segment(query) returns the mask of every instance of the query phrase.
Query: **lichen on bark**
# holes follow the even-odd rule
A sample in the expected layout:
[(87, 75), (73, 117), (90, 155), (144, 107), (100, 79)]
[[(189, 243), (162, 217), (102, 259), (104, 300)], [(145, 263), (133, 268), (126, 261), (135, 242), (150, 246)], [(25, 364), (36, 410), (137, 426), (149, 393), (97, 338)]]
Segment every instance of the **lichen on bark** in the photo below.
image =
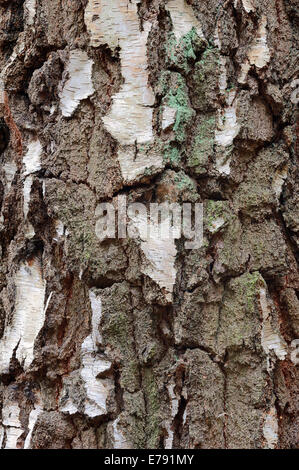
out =
[[(216, 0), (97, 0), (47, 1), (17, 0), (0, 4), (0, 448), (53, 449), (107, 449), (298, 448), (298, 365), (292, 348), (299, 336), (298, 219), (298, 112), (296, 99), (298, 38), (298, 11), (294, 0), (235, 0), (227, 3)], [(143, 214), (130, 218), (138, 238), (98, 238), (97, 233), (99, 203), (111, 203), (117, 217), (119, 196), (131, 203), (203, 203), (203, 244), (189, 251), (181, 238), (167, 243), (147, 240), (137, 229)]]

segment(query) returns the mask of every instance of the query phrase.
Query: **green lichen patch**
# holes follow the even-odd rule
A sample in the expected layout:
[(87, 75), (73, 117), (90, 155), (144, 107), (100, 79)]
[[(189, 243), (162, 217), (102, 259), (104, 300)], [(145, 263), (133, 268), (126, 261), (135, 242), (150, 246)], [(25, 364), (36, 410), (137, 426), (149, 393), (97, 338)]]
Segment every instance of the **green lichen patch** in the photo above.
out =
[(110, 350), (111, 355), (119, 365), (120, 373), (120, 382), (122, 387), (132, 393), (138, 389), (139, 385), (139, 371), (138, 360), (136, 356), (134, 341), (134, 327), (132, 315), (129, 286), (126, 282), (114, 285), (110, 288), (103, 290), (102, 295), (102, 306), (103, 310), (102, 319), (102, 329), (104, 344), (105, 348)]
[(145, 414), (144, 397), (142, 391), (139, 391), (133, 394), (125, 392), (123, 396), (124, 403), (124, 407), (126, 411), (123, 416), (124, 426), (128, 429), (127, 435), (132, 443), (134, 448), (138, 449), (142, 449), (146, 448), (145, 423)]
[(170, 33), (167, 41), (165, 46), (166, 52), (166, 67), (176, 67), (180, 69), (186, 73), (189, 73), (191, 69), (193, 64), (205, 48), (207, 44), (205, 39), (199, 37), (194, 27), (178, 41), (176, 39), (174, 33)]
[(254, 312), (257, 293), (257, 289), (260, 284), (264, 284), (262, 277), (259, 272), (255, 272), (251, 274), (249, 272), (246, 276), (242, 276), (240, 279), (241, 283), (244, 287), (246, 295), (247, 304), (247, 308), (250, 313)]
[(197, 187), (196, 182), (192, 179), (185, 173), (182, 170), (175, 175), (174, 182), (182, 199), (185, 200), (190, 200), (191, 202), (195, 202), (197, 201), (199, 197), (197, 191)]
[(191, 108), (187, 89), (186, 84), (182, 76), (177, 73), (175, 79), (176, 83), (166, 96), (165, 99), (165, 103), (170, 107), (176, 109), (176, 117), (173, 129), (175, 136), (177, 142), (182, 143), (185, 141), (186, 135), (186, 128), (192, 119), (195, 115), (195, 111)]
[(214, 148), (214, 142), (216, 123), (216, 119), (214, 114), (200, 118), (197, 128), (194, 134), (192, 148), (188, 156), (187, 160), (187, 164), (195, 173), (200, 175), (207, 173), (210, 159), (211, 159), (214, 153), (213, 146)]
[(175, 117), (175, 121), (173, 127), (173, 136), (169, 137), (168, 141), (175, 141), (180, 144), (184, 143), (186, 138), (186, 130), (195, 115), (195, 111), (191, 107), (186, 82), (182, 75), (176, 72), (165, 72), (161, 75), (157, 89), (159, 94), (163, 96), (161, 109), (160, 110), (161, 115), (163, 115), (163, 109), (165, 105), (176, 110)]
[(166, 164), (170, 164), (172, 167), (177, 168), (180, 166), (181, 160), (181, 153), (178, 147), (169, 143), (168, 143), (164, 145), (163, 154), (163, 162)]
[(177, 203), (180, 202), (194, 202), (198, 201), (199, 197), (197, 190), (197, 185), (196, 181), (191, 178), (183, 171), (178, 172), (168, 169), (166, 169), (161, 176), (157, 182), (156, 196), (158, 201), (161, 202)]
[(224, 201), (217, 201), (209, 200), (204, 202), (204, 225), (207, 230), (212, 233), (215, 233), (224, 228), (227, 224), (231, 216), (231, 211), (228, 202)]
[(192, 97), (192, 106), (196, 109), (206, 112), (215, 110), (217, 106), (217, 97), (219, 90), (218, 86), (220, 72), (219, 67), (219, 51), (215, 48), (208, 48), (203, 54), (201, 60), (196, 63), (191, 77)]
[(255, 341), (259, 341), (260, 329), (260, 315), (258, 306), (259, 298), (259, 288), (264, 282), (262, 277), (258, 271), (253, 273), (246, 273), (230, 281), (227, 287), (221, 310), (220, 327), (220, 331), (218, 337), (218, 346), (222, 352), (228, 348), (246, 346), (252, 348), (261, 346)]
[(146, 368), (143, 373), (142, 383), (145, 397), (146, 415), (145, 431), (147, 440), (147, 448), (158, 448), (161, 435), (161, 429), (160, 422), (161, 424), (160, 411), (160, 401), (159, 392), (154, 373), (152, 369)]

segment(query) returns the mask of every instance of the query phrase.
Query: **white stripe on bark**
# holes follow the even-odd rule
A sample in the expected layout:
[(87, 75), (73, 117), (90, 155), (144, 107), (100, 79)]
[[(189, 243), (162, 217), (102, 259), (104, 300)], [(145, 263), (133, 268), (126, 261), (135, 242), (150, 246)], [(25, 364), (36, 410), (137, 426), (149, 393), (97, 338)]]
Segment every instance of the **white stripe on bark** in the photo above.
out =
[[(91, 418), (107, 414), (107, 399), (111, 391), (115, 387), (111, 378), (101, 378), (100, 375), (109, 371), (111, 367), (111, 362), (99, 356), (98, 348), (102, 341), (101, 335), (99, 331), (100, 322), (102, 313), (101, 308), (101, 300), (93, 291), (89, 291), (92, 313), (92, 317), (91, 321), (92, 329), (91, 333), (85, 339), (81, 347), (81, 368), (78, 372), (83, 380), (86, 397), (84, 404), (84, 413)], [(72, 397), (68, 397), (68, 399), (60, 406), (60, 410), (65, 413), (74, 414), (79, 411), (79, 403), (75, 403)], [(64, 389), (62, 395), (68, 395), (68, 391)]]
[(257, 33), (256, 39), (254, 41), (248, 52), (248, 56), (250, 64), (254, 65), (258, 68), (262, 68), (266, 66), (266, 65), (270, 60), (270, 52), (267, 43), (267, 28), (266, 30), (267, 22), (267, 16), (262, 16)]
[[(279, 360), (284, 360), (287, 355), (287, 346), (279, 331), (278, 325), (276, 331), (272, 325), (271, 318), (271, 309), (268, 303), (266, 290), (265, 286), (260, 289), (260, 303), (263, 316), (262, 333), (262, 346), (267, 356), (269, 356), (271, 350), (273, 351)], [(268, 359), (268, 370), (270, 370), (269, 357)]]
[(36, 259), (31, 260), (33, 261), (22, 263), (15, 277), (16, 293), (15, 309), (11, 320), (7, 319), (7, 323), (5, 327), (4, 334), (0, 342), (0, 372), (8, 374), (10, 361), (15, 350), (16, 352), (16, 357), (26, 371), (34, 359), (34, 347), (35, 341), (44, 323), (45, 314), (44, 313), (44, 305), (46, 282), (43, 280), (40, 261)]
[(269, 449), (274, 449), (276, 446), (278, 442), (278, 432), (279, 428), (278, 423), (277, 412), (276, 410), (273, 406), (266, 415), (263, 428), (263, 431), (264, 437), (266, 441), (266, 445), (265, 447)]
[(169, 0), (166, 6), (170, 13), (173, 26), (173, 31), (175, 35), (177, 42), (193, 28), (196, 30), (198, 36), (204, 38), (201, 25), (199, 21), (195, 16), (193, 10), (191, 6), (187, 4), (185, 0)]
[(69, 61), (64, 74), (70, 78), (65, 82), (59, 95), (60, 99), (60, 106), (63, 117), (71, 117), (82, 99), (86, 99), (95, 92), (92, 81), (92, 71), (93, 61), (89, 59), (87, 53), (84, 51), (78, 49), (70, 52)]
[(155, 98), (152, 90), (148, 83), (147, 39), (152, 26), (150, 22), (144, 22), (142, 32), (140, 28), (140, 23), (137, 11), (137, 1), (128, 2), (127, 0), (89, 0), (85, 13), (85, 23), (90, 36), (90, 44), (95, 47), (106, 43), (113, 51), (116, 47), (120, 48), (121, 71), (124, 81), (119, 92), (114, 95), (112, 105), (107, 115), (102, 118), (107, 130), (121, 146), (118, 151), (119, 162), (124, 180), (129, 183), (142, 176), (147, 167), (162, 168), (162, 157), (151, 153), (144, 155), (136, 155), (135, 145), (153, 142), (153, 127), (152, 123), (153, 109)]
[(5, 449), (17, 449), (17, 442), (19, 438), (23, 432), (19, 418), (20, 410), (18, 403), (10, 401), (5, 400), (3, 404), (2, 413), (2, 422), (4, 430), (2, 432), (2, 444), (6, 435)]

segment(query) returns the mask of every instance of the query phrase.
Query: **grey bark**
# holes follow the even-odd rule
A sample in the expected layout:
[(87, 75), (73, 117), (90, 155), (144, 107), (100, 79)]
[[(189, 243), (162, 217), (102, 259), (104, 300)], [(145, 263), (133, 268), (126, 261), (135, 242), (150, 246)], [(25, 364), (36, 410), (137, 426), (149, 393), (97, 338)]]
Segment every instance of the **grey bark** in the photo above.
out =
[[(195, 448), (294, 448), (298, 446), (298, 360), (295, 354), (299, 336), (298, 265), (298, 98), (298, 9), (296, 0), (190, 0), (114, 1), (72, 0), (0, 0), (0, 210), (1, 269), (0, 274), (0, 448)], [(163, 263), (159, 269), (151, 246), (144, 247), (140, 239), (99, 239), (96, 233), (98, 204), (106, 202), (116, 205), (119, 194), (132, 203), (204, 203), (204, 241), (201, 248), (187, 251), (184, 238), (159, 248)]]

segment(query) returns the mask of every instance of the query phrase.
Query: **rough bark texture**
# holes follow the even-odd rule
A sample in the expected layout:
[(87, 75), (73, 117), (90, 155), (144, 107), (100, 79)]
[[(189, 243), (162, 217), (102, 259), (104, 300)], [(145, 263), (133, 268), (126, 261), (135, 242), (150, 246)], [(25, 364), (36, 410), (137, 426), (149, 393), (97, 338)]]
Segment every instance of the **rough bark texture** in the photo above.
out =
[[(295, 448), (298, 444), (298, 372), (291, 345), (299, 336), (298, 266), (295, 258), (299, 237), (297, 150), (298, 118), (295, 98), (298, 74), (298, 0), (14, 0), (0, 0), (0, 148), (1, 267), (0, 276), (0, 448)], [(154, 248), (135, 239), (99, 240), (96, 235), (97, 205), (104, 201), (115, 203), (118, 195), (126, 195), (129, 202), (204, 202), (204, 245), (198, 250), (185, 250), (184, 239)]]

